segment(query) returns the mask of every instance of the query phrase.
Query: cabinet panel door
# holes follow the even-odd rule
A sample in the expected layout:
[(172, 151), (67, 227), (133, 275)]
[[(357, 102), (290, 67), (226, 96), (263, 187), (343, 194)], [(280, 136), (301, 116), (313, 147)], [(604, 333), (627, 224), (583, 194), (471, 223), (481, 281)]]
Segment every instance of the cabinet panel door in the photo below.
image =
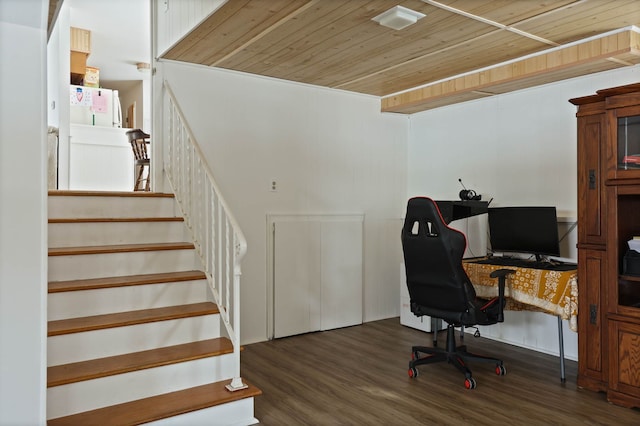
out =
[(579, 355), (579, 374), (578, 385), (596, 390), (603, 390), (602, 383), (606, 383), (607, 379), (606, 344), (606, 334), (605, 319), (606, 305), (605, 301), (606, 293), (604, 285), (607, 271), (606, 264), (607, 255), (605, 251), (593, 250), (580, 250), (578, 261), (579, 268), (578, 272), (579, 300), (578, 304), (580, 308), (578, 337)]
[(635, 105), (622, 108), (612, 109), (608, 110), (608, 140), (607, 145), (608, 177), (621, 179), (634, 178), (640, 178), (640, 105)]
[(629, 323), (618, 321), (610, 321), (610, 336), (611, 366), (609, 388), (635, 400), (634, 406), (640, 406), (640, 375), (640, 338), (640, 324)]
[(579, 117), (578, 124), (578, 206), (578, 235), (580, 244), (606, 244), (606, 227), (603, 222), (603, 212), (605, 208), (604, 180), (605, 166), (604, 160), (605, 114), (594, 115)]
[(307, 221), (297, 221), (285, 222), (277, 222), (274, 243), (274, 337), (278, 338), (320, 330), (320, 288), (321, 270), (320, 266), (321, 222)]
[(303, 333), (361, 324), (363, 315), (363, 215), (312, 216), (298, 215), (274, 221), (273, 254), (273, 319), (274, 337), (278, 338)]
[(322, 274), (321, 279), (321, 329), (325, 330), (354, 325), (362, 323), (363, 311), (362, 306), (363, 292), (362, 221), (329, 221), (322, 223), (321, 265)]

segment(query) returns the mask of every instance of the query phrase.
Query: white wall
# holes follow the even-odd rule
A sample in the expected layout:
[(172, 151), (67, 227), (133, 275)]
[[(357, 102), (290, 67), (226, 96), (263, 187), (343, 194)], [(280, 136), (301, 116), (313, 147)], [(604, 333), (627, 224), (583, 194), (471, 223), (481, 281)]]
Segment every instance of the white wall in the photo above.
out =
[[(58, 127), (60, 122), (60, 111), (59, 107), (61, 103), (59, 85), (60, 77), (63, 70), (60, 68), (66, 63), (65, 58), (61, 58), (58, 52), (62, 51), (60, 45), (65, 37), (60, 34), (59, 24), (53, 30), (47, 44), (47, 92), (48, 118), (48, 125)], [(65, 47), (69, 48), (70, 42), (67, 42)], [(67, 71), (71, 66), (67, 65)], [(62, 19), (66, 18), (63, 15)]]
[(46, 396), (46, 274), (47, 266), (46, 201), (46, 25), (48, 0), (25, 2), (21, 0), (1, 0), (0, 5), (0, 99), (0, 425), (30, 425), (45, 424)]
[(143, 94), (144, 94), (143, 87), (143, 80), (133, 82), (127, 82), (126, 88), (121, 88), (114, 84), (113, 87), (119, 89), (119, 94), (122, 111), (122, 126), (131, 127), (130, 123), (127, 123), (128, 107), (134, 103), (136, 104), (135, 118), (136, 124), (135, 128), (139, 128), (148, 132), (150, 131), (150, 127), (144, 128), (144, 118), (143, 120), (145, 106)]
[[(400, 259), (400, 219), (405, 202), (407, 117), (399, 115), (383, 115), (377, 98), (204, 67), (165, 62), (163, 70), (195, 135), (208, 159), (217, 181), (248, 240), (248, 252), (243, 263), (241, 303), (242, 342), (246, 343), (266, 340), (267, 294), (266, 214), (361, 213), (365, 215), (364, 232), (364, 321), (370, 321), (399, 315), (398, 270)], [(277, 192), (270, 192), (270, 180), (277, 180)]]
[[(412, 115), (408, 151), (408, 196), (426, 195), (439, 199), (457, 199), (461, 187), (457, 179), (461, 178), (467, 188), (476, 190), (486, 200), (493, 198), (492, 206), (527, 205), (555, 205), (568, 222), (575, 222), (577, 216), (576, 109), (567, 99), (593, 94), (597, 90), (639, 81), (640, 68), (636, 66), (556, 83), (503, 95), (441, 108)], [(483, 329), (482, 335), (552, 353), (558, 353), (557, 322), (551, 315), (516, 312), (509, 312), (504, 324)], [(577, 334), (568, 330), (565, 322), (565, 348), (567, 356), (577, 359)], [(563, 256), (576, 260), (575, 240), (577, 232), (575, 228), (568, 237), (573, 244), (563, 244)]]
[(70, 155), (69, 144), (69, 125), (70, 115), (69, 92), (70, 51), (69, 7), (65, 1), (61, 7), (57, 19), (56, 24), (48, 41), (47, 48), (47, 91), (48, 125), (59, 128), (58, 161), (58, 189), (69, 189), (69, 159)]
[(140, 128), (144, 131), (148, 133), (152, 133), (152, 90), (151, 77), (150, 75), (142, 80), (142, 111), (140, 111), (140, 116), (138, 119), (140, 123)]

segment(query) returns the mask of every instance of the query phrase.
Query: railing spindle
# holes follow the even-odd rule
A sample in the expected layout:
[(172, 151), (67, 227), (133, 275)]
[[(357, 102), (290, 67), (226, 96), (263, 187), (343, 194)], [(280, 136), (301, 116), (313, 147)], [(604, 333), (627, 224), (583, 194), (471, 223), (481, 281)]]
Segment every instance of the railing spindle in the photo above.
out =
[(166, 138), (162, 139), (166, 145), (165, 171), (169, 182), (184, 216), (186, 226), (190, 230), (199, 256), (203, 264), (207, 279), (219, 309), (221, 318), (233, 344), (235, 365), (232, 382), (226, 387), (231, 391), (246, 388), (240, 377), (240, 345), (239, 328), (240, 308), (239, 291), (241, 270), (240, 263), (246, 251), (246, 240), (222, 197), (198, 144), (189, 128), (170, 88), (165, 81), (164, 90), (165, 113), (164, 117)]

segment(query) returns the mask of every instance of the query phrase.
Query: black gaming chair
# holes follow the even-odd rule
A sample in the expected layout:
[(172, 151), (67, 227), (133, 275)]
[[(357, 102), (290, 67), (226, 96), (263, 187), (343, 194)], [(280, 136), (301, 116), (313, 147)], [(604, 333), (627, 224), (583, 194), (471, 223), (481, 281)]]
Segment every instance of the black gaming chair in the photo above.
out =
[(466, 238), (463, 233), (449, 227), (443, 219), (435, 201), (425, 197), (417, 197), (409, 200), (401, 238), (404, 255), (406, 278), (411, 304), (411, 311), (417, 316), (425, 315), (444, 320), (447, 324), (447, 337), (446, 348), (418, 346), (412, 346), (412, 359), (409, 364), (409, 377), (417, 377), (418, 373), (416, 366), (444, 361), (451, 363), (465, 375), (465, 388), (472, 389), (477, 386), (465, 361), (469, 359), (495, 363), (496, 374), (505, 375), (506, 371), (502, 360), (473, 354), (467, 351), (465, 346), (456, 347), (454, 327), (466, 326), (487, 325), (503, 322), (504, 292), (506, 276), (515, 271), (504, 269), (493, 272), (490, 277), (499, 278), (499, 296), (489, 301), (476, 298), (476, 293), (462, 265), (462, 261), (466, 246)]

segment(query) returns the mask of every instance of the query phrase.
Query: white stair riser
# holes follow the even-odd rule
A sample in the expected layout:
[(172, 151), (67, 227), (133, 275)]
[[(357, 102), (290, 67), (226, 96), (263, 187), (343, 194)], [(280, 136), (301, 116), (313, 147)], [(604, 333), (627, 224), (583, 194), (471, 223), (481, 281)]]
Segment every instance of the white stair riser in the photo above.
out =
[(48, 281), (55, 281), (109, 277), (116, 276), (172, 272), (192, 270), (201, 268), (200, 262), (196, 261), (195, 250), (191, 249), (183, 250), (168, 250), (116, 253), (58, 256), (49, 256), (48, 269)]
[(47, 362), (48, 366), (60, 365), (70, 363), (147, 350), (220, 337), (220, 320), (218, 314), (200, 316), (104, 329), (48, 337), (47, 354)]
[(47, 393), (47, 418), (50, 419), (95, 409), (161, 394), (171, 392), (222, 380), (232, 376), (234, 363), (232, 354), (225, 355), (185, 362), (122, 374), (65, 385), (48, 388)]
[(254, 418), (254, 398), (243, 399), (220, 405), (152, 422), (145, 423), (145, 426), (174, 426), (197, 425), (220, 426), (241, 426), (257, 424), (258, 420)]
[(76, 362), (141, 351), (220, 337), (220, 315), (215, 314), (194, 317), (117, 327), (49, 337), (47, 347), (47, 366), (67, 364)]
[(96, 245), (106, 245), (173, 242), (191, 241), (191, 238), (183, 222), (164, 221), (160, 222), (116, 222), (50, 223), (48, 227), (48, 247), (66, 247)]
[(136, 217), (158, 217), (181, 216), (174, 198), (160, 197), (119, 197), (97, 196), (48, 196), (48, 218), (93, 218)]
[(48, 294), (48, 321), (87, 316), (154, 308), (202, 302), (207, 301), (207, 280), (202, 280), (152, 284), (77, 291), (53, 293)]

